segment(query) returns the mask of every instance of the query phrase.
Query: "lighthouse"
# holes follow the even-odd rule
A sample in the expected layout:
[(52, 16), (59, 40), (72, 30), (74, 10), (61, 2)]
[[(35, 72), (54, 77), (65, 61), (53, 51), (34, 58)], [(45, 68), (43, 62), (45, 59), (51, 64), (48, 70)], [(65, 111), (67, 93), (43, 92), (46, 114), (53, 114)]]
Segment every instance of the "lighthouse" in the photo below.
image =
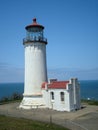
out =
[(26, 31), (26, 36), (23, 40), (23, 42), (25, 53), (25, 75), (24, 88), (23, 99), (21, 103), (20, 104), (19, 108), (27, 109), (38, 108), (47, 108), (59, 111), (71, 111), (81, 109), (80, 87), (80, 83), (79, 83), (77, 78), (71, 78), (70, 80), (64, 81), (58, 81), (57, 79), (53, 79), (47, 80), (47, 73), (46, 54), (46, 50), (47, 40), (44, 36), (44, 26), (41, 25), (37, 23), (36, 18), (34, 18), (32, 24), (28, 25), (25, 27)]
[(28, 109), (44, 106), (45, 104), (42, 93), (41, 88), (42, 90), (41, 86), (43, 82), (47, 82), (47, 72), (46, 55), (46, 50), (47, 40), (44, 36), (44, 26), (38, 24), (36, 18), (34, 18), (32, 24), (28, 25), (25, 27), (26, 31), (26, 36), (23, 40), (23, 42), (25, 53), (25, 75), (24, 88), (23, 99), (19, 107), (21, 108)]

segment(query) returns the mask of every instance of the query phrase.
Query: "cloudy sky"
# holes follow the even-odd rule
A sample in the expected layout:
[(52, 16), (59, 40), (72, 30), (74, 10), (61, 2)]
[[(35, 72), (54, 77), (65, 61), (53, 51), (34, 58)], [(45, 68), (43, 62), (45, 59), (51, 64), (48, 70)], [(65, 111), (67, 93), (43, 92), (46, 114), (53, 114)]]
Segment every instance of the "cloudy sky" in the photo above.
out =
[(35, 0), (0, 0), (0, 82), (23, 82), (24, 78), (24, 49), (22, 40), (26, 35), (25, 26), (32, 23), (32, 19), (35, 17), (37, 18), (37, 22), (45, 26), (44, 35), (48, 39), (47, 52), (47, 65), (49, 78), (51, 77), (55, 78), (56, 77), (60, 79), (66, 79), (74, 76), (84, 80), (91, 79), (98, 79), (98, 0)]

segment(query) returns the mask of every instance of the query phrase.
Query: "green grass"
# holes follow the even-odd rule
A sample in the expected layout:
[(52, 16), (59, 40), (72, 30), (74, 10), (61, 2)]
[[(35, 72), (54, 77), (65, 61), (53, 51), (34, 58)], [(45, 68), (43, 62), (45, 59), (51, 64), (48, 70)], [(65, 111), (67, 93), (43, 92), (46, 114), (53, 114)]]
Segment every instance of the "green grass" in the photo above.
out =
[(84, 103), (86, 103), (90, 105), (94, 105), (98, 106), (98, 101), (96, 100), (92, 100), (82, 99), (81, 101)]
[(23, 100), (19, 99), (18, 100), (14, 100), (2, 101), (1, 100), (0, 105), (12, 103), (21, 102)]
[(0, 100), (0, 105), (10, 103), (17, 102), (21, 101), (23, 97), (21, 97), (23, 96), (17, 93), (13, 93), (12, 96), (8, 97), (4, 97), (1, 99)]
[(0, 115), (0, 130), (70, 130), (63, 127), (53, 124), (40, 122), (27, 119), (20, 118), (8, 117)]

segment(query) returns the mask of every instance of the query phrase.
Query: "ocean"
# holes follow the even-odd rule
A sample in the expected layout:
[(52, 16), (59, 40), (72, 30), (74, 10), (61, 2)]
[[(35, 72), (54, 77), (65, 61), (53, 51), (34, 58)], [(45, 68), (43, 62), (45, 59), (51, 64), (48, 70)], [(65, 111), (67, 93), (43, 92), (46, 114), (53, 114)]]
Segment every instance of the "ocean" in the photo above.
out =
[[(78, 82), (80, 82), (81, 95), (81, 99), (89, 99), (87, 98), (98, 100), (98, 80), (83, 80)], [(24, 83), (0, 83), (0, 99), (2, 99), (4, 97), (9, 97), (13, 95), (13, 93), (23, 94), (24, 90)]]

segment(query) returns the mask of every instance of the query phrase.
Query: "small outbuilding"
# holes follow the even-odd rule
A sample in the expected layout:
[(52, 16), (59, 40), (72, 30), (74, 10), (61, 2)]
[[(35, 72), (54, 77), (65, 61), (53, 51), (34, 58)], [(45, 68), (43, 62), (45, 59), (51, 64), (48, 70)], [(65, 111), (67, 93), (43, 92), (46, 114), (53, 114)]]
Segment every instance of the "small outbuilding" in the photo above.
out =
[(72, 78), (68, 81), (58, 81), (55, 79), (50, 79), (48, 83), (46, 82), (45, 81), (42, 85), (42, 93), (45, 103), (46, 107), (49, 108), (54, 109), (52, 110), (65, 111), (70, 111), (77, 110), (81, 108), (80, 89), (80, 85), (77, 78)]

